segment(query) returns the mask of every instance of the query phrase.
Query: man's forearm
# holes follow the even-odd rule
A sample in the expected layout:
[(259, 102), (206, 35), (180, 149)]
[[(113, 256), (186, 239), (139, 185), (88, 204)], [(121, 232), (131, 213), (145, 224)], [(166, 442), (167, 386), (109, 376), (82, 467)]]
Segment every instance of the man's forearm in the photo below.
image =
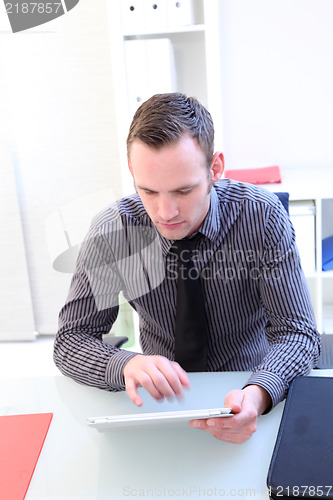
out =
[(130, 358), (136, 354), (117, 348), (111, 346), (105, 343), (99, 338), (95, 337), (90, 334), (71, 331), (58, 333), (54, 345), (54, 362), (62, 373), (80, 383), (111, 391), (115, 391), (124, 390), (123, 367)]

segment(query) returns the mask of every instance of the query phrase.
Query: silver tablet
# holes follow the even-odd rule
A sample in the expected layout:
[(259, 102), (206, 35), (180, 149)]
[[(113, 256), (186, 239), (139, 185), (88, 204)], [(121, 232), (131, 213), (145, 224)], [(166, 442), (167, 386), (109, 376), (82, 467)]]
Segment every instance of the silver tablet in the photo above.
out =
[(194, 419), (201, 419), (227, 417), (232, 417), (231, 408), (217, 408), (215, 409), (183, 410), (184, 411), (171, 411), (148, 413), (138, 413), (119, 415), (100, 417), (91, 417), (87, 418), (88, 425), (101, 431), (112, 430), (123, 428), (149, 428), (153, 426), (165, 427), (183, 425)]

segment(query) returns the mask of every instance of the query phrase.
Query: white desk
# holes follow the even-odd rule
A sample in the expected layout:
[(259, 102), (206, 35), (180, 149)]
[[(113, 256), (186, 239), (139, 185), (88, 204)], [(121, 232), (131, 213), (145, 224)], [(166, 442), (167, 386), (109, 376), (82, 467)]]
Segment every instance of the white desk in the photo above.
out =
[[(257, 431), (249, 441), (240, 445), (221, 442), (205, 432), (187, 427), (159, 430), (137, 430), (100, 433), (86, 425), (85, 418), (91, 416), (132, 412), (136, 409), (125, 393), (111, 393), (80, 385), (67, 378), (61, 376), (57, 377), (6, 378), (0, 380), (0, 415), (26, 413), (53, 412), (54, 416), (25, 500), (121, 500), (125, 498), (199, 498), (246, 497), (267, 499), (266, 478), (283, 408), (283, 403), (274, 409), (270, 414), (260, 417)], [(144, 405), (141, 411), (184, 408), (194, 408), (223, 405), (224, 396), (229, 390), (241, 387), (248, 377), (248, 373), (206, 373), (190, 375), (192, 386), (183, 404), (166, 402), (158, 403), (142, 390)], [(333, 376), (333, 370), (314, 370), (313, 376)]]

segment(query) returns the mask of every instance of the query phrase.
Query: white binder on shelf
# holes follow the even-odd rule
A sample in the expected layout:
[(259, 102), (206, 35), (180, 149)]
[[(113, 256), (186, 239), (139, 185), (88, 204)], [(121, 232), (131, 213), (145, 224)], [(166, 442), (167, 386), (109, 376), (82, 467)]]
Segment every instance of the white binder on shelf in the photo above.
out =
[(121, 0), (122, 27), (125, 33), (140, 32), (144, 30), (145, 26), (145, 19), (144, 4), (145, 0)]
[(147, 40), (146, 49), (147, 67), (148, 90), (149, 94), (148, 97), (157, 93), (172, 92), (176, 91), (176, 75), (174, 59), (173, 47), (170, 39), (164, 38), (166, 39)]
[(195, 24), (194, 7), (193, 0), (182, 0), (178, 1), (172, 0), (167, 0), (167, 6), (168, 24), (170, 29), (177, 27), (191, 25)]
[(127, 83), (129, 117), (130, 121), (131, 120), (136, 110), (145, 99), (145, 97), (147, 90), (147, 59), (145, 53), (146, 40), (128, 40), (124, 42)]
[(144, 11), (145, 25), (145, 29), (149, 31), (156, 31), (166, 29), (168, 25), (167, 12), (167, 0), (144, 0)]
[(132, 118), (136, 110), (143, 102), (156, 93), (173, 92), (176, 90), (176, 75), (174, 63), (173, 48), (170, 39), (164, 38), (159, 39), (133, 40), (126, 40), (124, 44), (125, 48), (125, 58), (130, 119)]

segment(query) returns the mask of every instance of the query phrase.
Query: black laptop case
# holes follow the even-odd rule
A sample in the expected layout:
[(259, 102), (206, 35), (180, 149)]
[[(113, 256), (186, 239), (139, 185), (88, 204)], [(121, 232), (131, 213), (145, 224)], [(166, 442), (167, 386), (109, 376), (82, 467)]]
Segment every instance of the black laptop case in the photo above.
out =
[(270, 497), (275, 500), (280, 500), (284, 498), (333, 499), (333, 377), (319, 377), (298, 377), (291, 383), (284, 409), (279, 430), (268, 473), (267, 484)]

